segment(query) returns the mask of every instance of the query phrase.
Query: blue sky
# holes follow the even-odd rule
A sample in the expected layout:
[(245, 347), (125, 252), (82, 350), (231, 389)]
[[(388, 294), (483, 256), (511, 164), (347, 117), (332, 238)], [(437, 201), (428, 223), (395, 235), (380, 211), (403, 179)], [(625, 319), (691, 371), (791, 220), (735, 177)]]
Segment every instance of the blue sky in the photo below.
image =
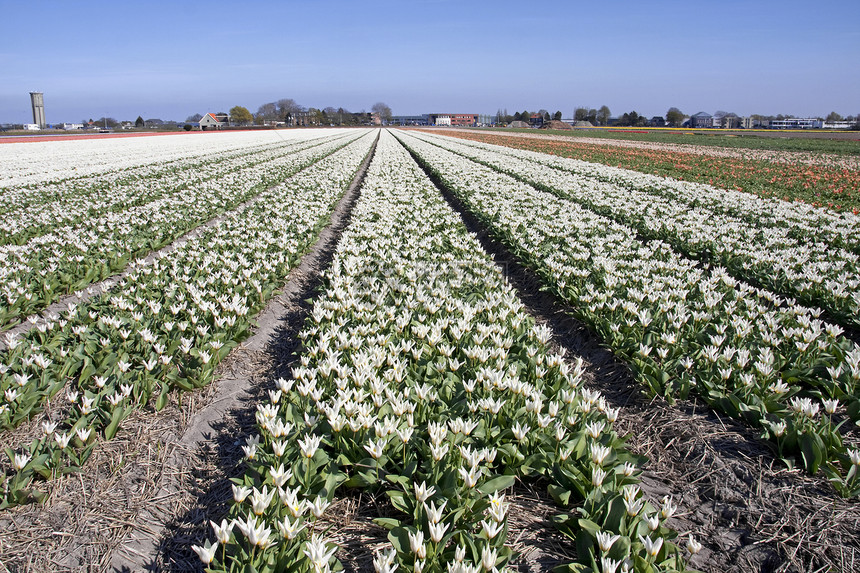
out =
[(858, 0), (821, 0), (815, 3), (790, 0), (533, 1), (529, 2), (448, 0), (310, 1), (86, 1), (0, 0), (0, 123), (31, 121), (28, 91), (43, 91), (48, 123), (100, 117), (182, 119), (191, 114), (225, 110), (239, 104), (254, 112), (263, 103), (289, 97), (308, 107), (342, 106), (352, 111), (369, 110), (376, 101), (385, 101), (397, 115), (436, 112), (486, 113), (545, 109), (571, 117), (574, 108), (609, 106), (614, 116), (632, 110), (647, 116), (662, 114), (672, 105), (691, 115), (697, 111), (801, 115), (860, 114), (860, 8)]

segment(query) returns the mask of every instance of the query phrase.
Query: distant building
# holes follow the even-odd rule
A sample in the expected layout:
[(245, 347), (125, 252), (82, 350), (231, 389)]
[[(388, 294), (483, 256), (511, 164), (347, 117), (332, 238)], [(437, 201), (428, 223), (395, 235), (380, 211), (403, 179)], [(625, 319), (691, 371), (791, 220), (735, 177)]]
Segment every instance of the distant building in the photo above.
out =
[(461, 127), (473, 127), (477, 125), (478, 121), (478, 114), (428, 114), (429, 125), (441, 125)]
[(690, 128), (708, 128), (713, 127), (713, 116), (705, 112), (698, 112), (690, 117), (689, 124)]
[(41, 129), (39, 125), (37, 124), (23, 124), (23, 129), (26, 130), (30, 130), (37, 131)]
[(665, 127), (666, 123), (664, 118), (661, 116), (654, 116), (648, 122), (650, 127)]
[(815, 118), (790, 118), (788, 119), (776, 120), (771, 120), (770, 125), (771, 129), (818, 129), (823, 128), (824, 124), (823, 120)]
[(411, 116), (407, 115), (397, 116), (392, 116), (388, 123), (389, 125), (410, 126), (426, 126), (430, 125), (430, 121), (429, 114), (423, 114), (421, 115), (415, 115)]
[(226, 125), (226, 121), (223, 122), (219, 120), (219, 117), (212, 113), (208, 113), (202, 117), (199, 122), (200, 127), (202, 130), (213, 129), (220, 129)]
[[(290, 126), (307, 126), (311, 124), (311, 113), (306, 110), (304, 111), (295, 111), (288, 113), (287, 120), (287, 124)], [(370, 115), (368, 112), (368, 118)]]
[(830, 122), (824, 122), (822, 127), (826, 129), (852, 129), (857, 122), (851, 121), (832, 121)]
[(81, 123), (63, 123), (61, 126), (62, 129), (67, 130), (76, 130), (83, 129), (83, 124)]
[(530, 127), (534, 127), (538, 128), (542, 127), (544, 122), (544, 117), (540, 114), (536, 113), (530, 115), (529, 120)]
[(720, 123), (718, 127), (725, 129), (738, 129), (741, 125), (741, 118), (734, 113), (730, 113), (720, 118)]
[(750, 117), (739, 117), (740, 123), (740, 127), (744, 129), (755, 129), (768, 128), (770, 124), (770, 120)]

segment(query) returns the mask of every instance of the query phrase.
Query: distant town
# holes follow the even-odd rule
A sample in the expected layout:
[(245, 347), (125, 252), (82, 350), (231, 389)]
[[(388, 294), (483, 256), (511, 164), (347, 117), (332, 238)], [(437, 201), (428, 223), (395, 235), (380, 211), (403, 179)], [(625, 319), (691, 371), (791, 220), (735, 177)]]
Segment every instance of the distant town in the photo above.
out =
[(766, 116), (762, 115), (741, 116), (730, 112), (718, 111), (713, 114), (702, 111), (689, 115), (672, 106), (664, 116), (647, 117), (632, 111), (615, 117), (606, 105), (597, 110), (581, 107), (575, 109), (572, 117), (564, 118), (561, 110), (551, 114), (546, 110), (517, 112), (510, 114), (501, 108), (494, 114), (452, 113), (428, 113), (417, 115), (394, 115), (389, 106), (379, 101), (369, 111), (351, 112), (341, 108), (328, 107), (321, 109), (301, 106), (290, 98), (264, 104), (254, 114), (242, 106), (236, 106), (227, 111), (191, 115), (182, 121), (138, 117), (134, 120), (118, 120), (108, 117), (71, 122), (51, 123), (46, 122), (44, 95), (40, 92), (30, 92), (33, 123), (15, 124), (0, 124), (2, 131), (78, 130), (106, 132), (148, 129), (171, 130), (215, 130), (238, 127), (245, 128), (253, 126), (268, 127), (383, 126), (510, 127), (564, 129), (596, 127), (671, 127), (697, 129), (773, 129), (810, 130), (815, 129), (860, 130), (860, 115), (843, 117), (835, 111), (820, 117), (796, 117), (789, 115)]

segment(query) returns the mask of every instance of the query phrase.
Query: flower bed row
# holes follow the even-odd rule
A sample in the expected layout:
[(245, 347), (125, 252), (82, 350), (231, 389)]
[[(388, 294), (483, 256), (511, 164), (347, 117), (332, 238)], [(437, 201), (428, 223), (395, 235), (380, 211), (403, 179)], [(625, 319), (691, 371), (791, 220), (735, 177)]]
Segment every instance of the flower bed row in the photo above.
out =
[(801, 202), (791, 202), (758, 196), (733, 189), (720, 188), (712, 185), (657, 176), (612, 166), (506, 146), (503, 139), (494, 145), (468, 139), (457, 138), (463, 143), (477, 148), (491, 150), (524, 158), (537, 163), (586, 177), (689, 204), (695, 208), (704, 208), (717, 213), (736, 217), (747, 223), (763, 228), (780, 227), (791, 237), (798, 240), (824, 243), (860, 254), (860, 239), (856, 232), (860, 219), (856, 214), (817, 208)]
[(354, 140), (359, 135), (354, 133), (289, 153), (278, 152), (259, 164), (249, 163), (247, 168), (239, 168), (199, 182), (195, 186), (142, 205), (134, 206), (121, 212), (108, 212), (92, 220), (85, 220), (71, 226), (59, 228), (32, 239), (23, 245), (0, 245), (0, 330), (16, 324), (32, 313), (39, 312), (60, 297), (115, 273), (136, 257), (162, 247), (188, 231), (260, 193), (263, 189), (280, 182)]
[(577, 316), (597, 331), (619, 356), (625, 358), (639, 377), (654, 393), (684, 397), (692, 390), (713, 407), (762, 428), (789, 462), (796, 453), (811, 473), (821, 468), (844, 495), (860, 494), (858, 446), (845, 444), (839, 427), (847, 417), (860, 421), (858, 386), (860, 379), (860, 348), (839, 335), (839, 328), (818, 319), (815, 312), (734, 279), (721, 267), (706, 269), (678, 255), (664, 242), (638, 240), (633, 230), (562, 199), (399, 131), (398, 137), (523, 263), (535, 270), (549, 288), (569, 304)]
[[(614, 182), (605, 182), (564, 169), (546, 169), (547, 164), (535, 153), (468, 145), (446, 138), (421, 135), (423, 139), (564, 198), (570, 199), (590, 210), (635, 229), (642, 238), (664, 240), (685, 256), (725, 266), (737, 278), (822, 309), (842, 325), (860, 326), (860, 256), (830, 244), (796, 238), (783, 226), (766, 226), (723, 213), (722, 209), (710, 209), (699, 201), (699, 185), (685, 184), (674, 197), (653, 193), (635, 184), (637, 176), (627, 178), (614, 174)], [(751, 202), (763, 203), (750, 195)]]
[(676, 508), (669, 498), (655, 509), (636, 486), (637, 462), (611, 427), (618, 414), (596, 393), (582, 387), (582, 363), (572, 366), (548, 348), (550, 329), (535, 325), (497, 268), (427, 178), (390, 135), (383, 134), (363, 185), (361, 196), (327, 273), (327, 289), (316, 301), (302, 334), (303, 351), (291, 379), (277, 379), (268, 401), (257, 406), (258, 433), (246, 442), (247, 473), (233, 485), (234, 501), (229, 518), (212, 524), (216, 541), (193, 547), (212, 571), (337, 571), (336, 547), (326, 536), (324, 516), (337, 492), (354, 488), (385, 492), (398, 515), (375, 520), (389, 530), (390, 548), (375, 555), (376, 571), (470, 572), (502, 570), (512, 557), (507, 541), (509, 503), (502, 492), (517, 479), (548, 479), (552, 495), (569, 510), (556, 518), (562, 531), (577, 539), (578, 571), (672, 571), (686, 569), (686, 557), (669, 541), (676, 534), (665, 524)]
[(29, 486), (35, 477), (47, 478), (79, 470), (99, 438), (111, 439), (126, 416), (154, 400), (156, 409), (165, 406), (172, 390), (185, 391), (210, 383), (216, 364), (248, 333), (254, 313), (258, 312), (314, 240), (373, 144), (373, 134), (368, 134), (262, 194), (259, 199), (227, 214), (220, 222), (151, 264), (136, 264), (113, 290), (79, 307), (72, 306), (44, 330), (33, 330), (22, 339), (10, 338), (10, 349), (0, 357), (0, 387), (3, 403), (0, 407), (0, 425), (12, 428), (54, 399), (42, 436), (31, 443), (7, 450), (11, 465), (3, 468), (0, 506), (19, 503), (41, 495)]
[(148, 170), (152, 164), (169, 162), (177, 159), (202, 157), (230, 150), (239, 150), (267, 142), (277, 142), (294, 137), (290, 130), (280, 130), (276, 132), (227, 131), (215, 133), (166, 134), (141, 137), (74, 139), (66, 141), (4, 143), (0, 149), (0, 188), (4, 189), (28, 187), (34, 189), (46, 183), (78, 178), (108, 176), (117, 170), (133, 172), (141, 168)]
[[(119, 211), (177, 193), (217, 176), (264, 162), (311, 145), (310, 132), (301, 132), (304, 137), (300, 138), (294, 136), (290, 142), (279, 142), (248, 146), (238, 150), (231, 147), (202, 157), (194, 155), (128, 169), (117, 165), (115, 169), (95, 176), (79, 177), (21, 188), (5, 188), (0, 195), (0, 209), (5, 215), (4, 225), (0, 232), (0, 244), (22, 244), (33, 237), (42, 235), (55, 228), (70, 225), (85, 219), (94, 219), (109, 211)], [(318, 132), (315, 139), (322, 139)]]
[(452, 134), (460, 137), (583, 160), (660, 176), (711, 185), (720, 188), (740, 191), (787, 202), (802, 201), (814, 208), (823, 206), (838, 211), (856, 212), (860, 207), (860, 172), (851, 169), (806, 165), (777, 164), (767, 161), (715, 157), (668, 151), (612, 147), (569, 141), (541, 141), (484, 133), (471, 132)]

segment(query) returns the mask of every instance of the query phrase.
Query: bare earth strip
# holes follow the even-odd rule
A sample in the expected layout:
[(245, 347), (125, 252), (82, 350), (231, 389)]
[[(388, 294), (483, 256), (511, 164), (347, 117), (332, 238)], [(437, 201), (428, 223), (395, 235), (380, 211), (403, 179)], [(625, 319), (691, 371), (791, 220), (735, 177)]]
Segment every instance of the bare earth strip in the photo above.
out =
[[(581, 137), (573, 137), (536, 133), (492, 131), (486, 133), (502, 136), (586, 144), (683, 153), (705, 156), (739, 159), (767, 161), (775, 163), (814, 165), (851, 170), (860, 170), (860, 157), (845, 156), (830, 154), (817, 154), (793, 151), (751, 150), (743, 150), (714, 146), (706, 146), (599, 138)], [(446, 127), (445, 131), (459, 131), (475, 134), (475, 130), (452, 130)]]

